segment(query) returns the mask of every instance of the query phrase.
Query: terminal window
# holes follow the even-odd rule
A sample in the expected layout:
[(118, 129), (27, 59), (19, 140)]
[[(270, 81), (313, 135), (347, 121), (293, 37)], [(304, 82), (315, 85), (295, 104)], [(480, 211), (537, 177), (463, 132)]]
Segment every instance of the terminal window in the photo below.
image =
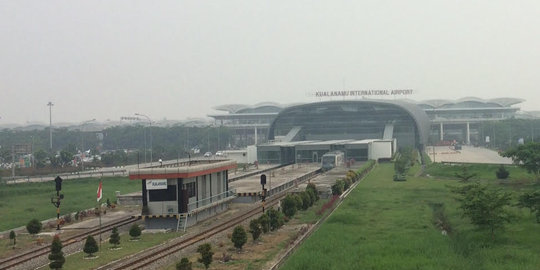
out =
[(176, 185), (169, 185), (168, 184), (167, 189), (153, 190), (149, 190), (149, 200), (150, 202), (161, 201), (176, 201)]

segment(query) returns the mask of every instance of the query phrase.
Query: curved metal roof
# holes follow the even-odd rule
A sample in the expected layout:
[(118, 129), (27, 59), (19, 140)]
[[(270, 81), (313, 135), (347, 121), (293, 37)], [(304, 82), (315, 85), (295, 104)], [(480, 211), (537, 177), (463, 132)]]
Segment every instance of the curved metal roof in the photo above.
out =
[(508, 97), (489, 99), (483, 99), (476, 97), (465, 97), (456, 100), (438, 99), (427, 100), (416, 102), (416, 104), (421, 105), (426, 105), (435, 109), (440, 108), (446, 105), (456, 105), (461, 103), (465, 103), (476, 102), (486, 104), (495, 104), (501, 107), (508, 107), (512, 105), (520, 103), (526, 100), (515, 98), (508, 98)]
[(258, 109), (268, 107), (273, 107), (277, 109), (276, 111), (279, 111), (287, 107), (295, 105), (300, 103), (290, 104), (281, 104), (273, 102), (262, 102), (254, 105), (236, 104), (231, 104), (221, 105), (213, 107), (213, 109), (221, 111), (225, 111), (231, 114), (240, 113), (244, 111), (255, 111)]
[(297, 110), (302, 107), (311, 107), (324, 106), (330, 104), (334, 104), (343, 105), (364, 103), (369, 104), (375, 104), (392, 105), (400, 109), (409, 114), (416, 124), (419, 136), (419, 140), (421, 144), (426, 145), (428, 139), (430, 126), (430, 121), (425, 111), (416, 105), (407, 102), (396, 100), (377, 100), (363, 99), (361, 100), (328, 101), (298, 105), (289, 107), (288, 107), (280, 112), (269, 127), (269, 139), (273, 139), (276, 122), (284, 115), (288, 114), (289, 112)]

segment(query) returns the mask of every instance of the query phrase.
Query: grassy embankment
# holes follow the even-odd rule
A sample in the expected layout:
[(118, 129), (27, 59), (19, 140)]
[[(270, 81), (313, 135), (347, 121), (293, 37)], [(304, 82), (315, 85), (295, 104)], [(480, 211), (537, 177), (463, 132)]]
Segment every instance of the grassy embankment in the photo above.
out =
[[(55, 183), (51, 182), (33, 183), (24, 183), (13, 185), (0, 185), (0, 215), (3, 219), (0, 223), (0, 231), (8, 230), (16, 227), (25, 226), (30, 219), (35, 218), (39, 220), (43, 220), (56, 217), (56, 209), (50, 202), (52, 196), (56, 196)], [(60, 204), (61, 215), (85, 209), (91, 208), (96, 206), (96, 194), (99, 183), (99, 178), (82, 178), (80, 179), (63, 181), (62, 188), (62, 192), (65, 197)], [(115, 191), (119, 191), (123, 194), (138, 191), (140, 190), (140, 181), (131, 181), (126, 177), (103, 177), (103, 203), (108, 198), (112, 201), (116, 200)]]
[[(448, 186), (460, 184), (456, 181), (443, 181), (409, 176), (406, 182), (392, 182), (393, 164), (381, 164), (363, 181), (357, 187), (329, 219), (291, 256), (282, 269), (472, 269), (537, 269), (540, 264), (540, 246), (536, 243), (540, 236), (539, 225), (527, 210), (511, 209), (517, 216), (515, 222), (507, 226), (506, 231), (497, 232), (496, 239), (492, 241), (488, 232), (476, 230), (467, 219), (461, 218), (461, 212)], [(434, 224), (434, 214), (442, 203), (452, 230), (446, 237)], [(512, 185), (499, 185), (500, 181), (488, 181), (493, 185), (518, 193), (517, 190), (539, 188), (529, 182)]]

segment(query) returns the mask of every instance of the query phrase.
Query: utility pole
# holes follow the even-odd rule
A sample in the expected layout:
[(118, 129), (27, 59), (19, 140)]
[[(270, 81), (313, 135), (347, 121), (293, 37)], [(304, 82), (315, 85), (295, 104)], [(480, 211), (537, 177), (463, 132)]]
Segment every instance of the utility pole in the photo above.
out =
[[(152, 121), (150, 117), (146, 115), (138, 113), (135, 113), (136, 116), (141, 116), (145, 117), (149, 121), (150, 135), (150, 160), (151, 166), (153, 161), (153, 156), (152, 139)], [(145, 161), (146, 163), (146, 158)], [(144, 147), (146, 148), (146, 146)], [(146, 153), (146, 149), (145, 150)]]
[(50, 138), (50, 149), (52, 153), (52, 106), (54, 106), (54, 104), (53, 103), (49, 101), (47, 105), (48, 107), (49, 105), (50, 117), (50, 124), (49, 128)]

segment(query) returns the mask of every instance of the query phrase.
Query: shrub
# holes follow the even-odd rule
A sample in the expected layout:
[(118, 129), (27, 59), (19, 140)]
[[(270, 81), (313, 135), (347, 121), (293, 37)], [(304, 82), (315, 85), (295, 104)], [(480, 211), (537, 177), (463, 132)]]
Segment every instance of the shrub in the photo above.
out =
[(192, 270), (192, 264), (189, 260), (188, 258), (184, 257), (180, 260), (180, 262), (176, 264), (176, 270)]
[(111, 237), (110, 235), (109, 243), (113, 245), (115, 249), (120, 243), (120, 235), (119, 235), (117, 227), (114, 227), (112, 230)]
[(242, 227), (244, 226), (236, 226), (233, 231), (233, 232), (231, 240), (234, 244), (235, 248), (241, 250), (243, 245), (247, 242), (247, 235), (245, 229)]
[(94, 252), (95, 253), (98, 252), (99, 248), (96, 241), (95, 240), (91, 235), (89, 235), (86, 240), (83, 250), (84, 253), (88, 254), (89, 257), (92, 257)]
[(301, 196), (299, 194), (295, 194), (291, 196), (293, 197), (295, 204), (295, 206), (297, 210), (301, 210), (303, 205), (303, 202)]
[(351, 186), (352, 182), (349, 178), (346, 178), (342, 180), (344, 184), (343, 189), (343, 191), (346, 191)]
[(294, 216), (297, 210), (296, 205), (295, 199), (291, 195), (287, 195), (283, 200), (281, 206), (282, 204), (282, 210), (285, 215), (286, 216), (290, 218)]
[(307, 210), (311, 204), (311, 198), (308, 193), (305, 192), (301, 192), (300, 194), (302, 201), (302, 208), (303, 210)]
[(334, 195), (341, 195), (343, 193), (344, 189), (344, 184), (342, 180), (337, 180), (335, 184), (331, 187), (333, 196)]
[(253, 219), (250, 221), (249, 228), (250, 228), (249, 232), (251, 233), (253, 240), (254, 241), (255, 241), (259, 238), (262, 231), (261, 226), (259, 219)]
[(310, 205), (309, 205), (310, 207), (314, 204), (316, 200), (316, 196), (313, 190), (311, 189), (307, 189), (306, 188), (305, 193), (307, 193), (310, 199)]
[(315, 196), (315, 201), (318, 201), (320, 199), (319, 196), (318, 191), (315, 184), (313, 183), (309, 183), (306, 188), (306, 190), (312, 190)]
[(261, 225), (261, 229), (263, 233), (268, 233), (270, 230), (270, 219), (268, 215), (269, 214), (264, 213), (264, 214), (260, 216), (258, 220), (259, 220), (259, 224)]
[(206, 243), (199, 246), (198, 245), (197, 252), (201, 254), (201, 258), (198, 259), (198, 261), (204, 264), (206, 270), (207, 269), (211, 263), (213, 258), (212, 257), (214, 253), (210, 244), (208, 243)]
[(42, 223), (38, 220), (34, 218), (35, 219), (30, 220), (26, 226), (27, 231), (32, 235), (38, 234), (41, 231), (42, 227)]
[(137, 224), (133, 224), (130, 229), (129, 232), (130, 237), (131, 235), (131, 239), (138, 239), (140, 237), (141, 233), (141, 229)]
[(496, 175), (498, 179), (507, 179), (510, 173), (503, 165), (500, 165), (499, 169), (496, 171)]
[(274, 209), (270, 209), (267, 211), (270, 221), (270, 229), (273, 231), (279, 229), (284, 223), (283, 214), (280, 212)]
[(13, 248), (15, 248), (16, 242), (16, 233), (12, 230), (11, 229), (9, 236), (10, 240), (14, 241), (13, 242)]
[(49, 266), (51, 269), (61, 269), (63, 265), (65, 262), (65, 258), (63, 253), (62, 250), (63, 246), (57, 234), (53, 239), (51, 246), (51, 252), (48, 257), (50, 261)]

